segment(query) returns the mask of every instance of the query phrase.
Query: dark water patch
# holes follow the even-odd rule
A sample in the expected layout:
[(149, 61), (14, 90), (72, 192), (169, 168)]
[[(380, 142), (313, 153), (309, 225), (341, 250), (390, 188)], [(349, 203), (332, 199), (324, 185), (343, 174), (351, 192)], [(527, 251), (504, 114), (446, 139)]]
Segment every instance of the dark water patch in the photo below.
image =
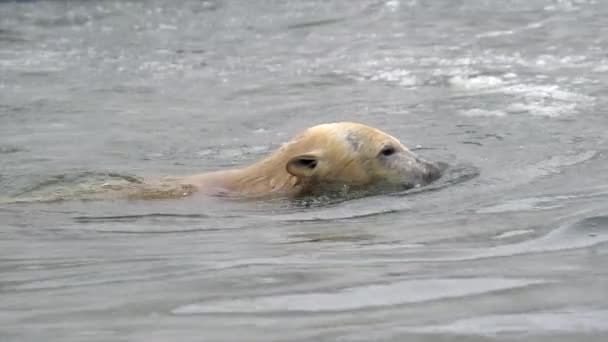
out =
[(230, 219), (243, 218), (243, 216), (231, 214), (219, 215), (197, 214), (167, 213), (150, 213), (148, 214), (120, 215), (98, 216), (77, 216), (73, 217), (74, 221), (81, 223), (108, 222), (135, 222), (141, 220), (169, 219), (166, 221), (173, 221), (181, 219), (189, 220), (192, 219), (198, 220), (209, 219)]
[(148, 235), (168, 235), (177, 234), (200, 233), (223, 232), (236, 229), (239, 230), (251, 228), (256, 229), (263, 226), (269, 222), (262, 217), (248, 216), (225, 215), (226, 217), (220, 215), (216, 216), (189, 214), (169, 214), (153, 213), (139, 215), (77, 216), (72, 218), (75, 223), (84, 224), (80, 228), (90, 232), (105, 234)]
[(317, 216), (313, 213), (305, 216), (309, 217), (303, 218), (283, 219), (282, 222), (291, 223), (296, 223), (323, 222), (327, 223), (336, 222), (347, 222), (348, 220), (352, 220), (366, 218), (371, 218), (377, 216), (397, 213), (410, 209), (406, 207), (401, 210), (397, 209), (392, 209), (384, 210), (380, 209), (373, 212), (365, 213), (353, 213), (346, 216), (338, 217), (323, 217)]
[(108, 93), (129, 94), (135, 94), (139, 95), (152, 94), (156, 93), (157, 91), (154, 87), (143, 85), (136, 85), (120, 84), (122, 85), (117, 85), (106, 88), (99, 88), (94, 90), (101, 93)]
[(25, 148), (23, 148), (15, 146), (0, 146), (0, 154), (10, 154), (27, 151)]
[(17, 31), (12, 30), (8, 29), (4, 29), (0, 28), (0, 42), (5, 43), (22, 43), (27, 42), (27, 39), (21, 34)]
[(203, 54), (207, 52), (205, 49), (178, 49), (174, 51), (176, 52), (174, 53), (181, 54)]
[(331, 18), (333, 19), (328, 19), (311, 21), (303, 22), (295, 24), (288, 25), (287, 28), (290, 29), (299, 29), (316, 27), (330, 25), (335, 24), (341, 22), (345, 20), (345, 18)]
[(150, 214), (128, 215), (106, 216), (77, 216), (72, 219), (77, 222), (81, 223), (100, 222), (133, 222), (138, 221), (144, 219), (169, 218), (174, 219), (204, 219), (212, 217), (204, 214), (182, 214), (160, 213), (152, 213)]
[(193, 13), (199, 13), (214, 12), (218, 10), (222, 7), (222, 3), (221, 2), (216, 0), (213, 1), (207, 0), (203, 1), (198, 1), (194, 3), (190, 4), (189, 8), (192, 12)]
[(92, 18), (87, 16), (72, 15), (67, 17), (43, 18), (39, 18), (35, 20), (35, 24), (40, 27), (49, 28), (69, 26), (80, 26), (84, 25), (92, 20)]
[(37, 79), (45, 78), (49, 78), (55, 75), (57, 75), (58, 71), (58, 70), (51, 69), (48, 69), (44, 70), (31, 70), (19, 71), (18, 73), (19, 77), (23, 79), (24, 80), (32, 79), (33, 82)]
[(608, 237), (608, 216), (601, 215), (603, 216), (596, 216), (585, 218), (571, 225), (568, 230), (569, 234), (573, 234), (580, 235), (578, 234), (586, 235), (592, 237), (604, 236)]
[(360, 234), (353, 232), (327, 232), (323, 233), (309, 233), (295, 234), (290, 237), (290, 241), (284, 243), (289, 244), (314, 243), (323, 243), (327, 242), (334, 243), (338, 242), (343, 243), (359, 243), (367, 241), (372, 241), (378, 236), (371, 234)]
[(226, 228), (191, 228), (189, 229), (178, 229), (158, 230), (156, 229), (148, 231), (146, 230), (119, 230), (109, 229), (99, 230), (94, 230), (99, 233), (114, 234), (137, 235), (154, 235), (171, 234), (169, 235), (180, 234), (197, 233), (208, 232), (221, 231)]
[(434, 150), (438, 150), (437, 149), (436, 147), (422, 146), (417, 146), (410, 148), (410, 150), (415, 152), (416, 151)]
[(30, 108), (27, 106), (19, 105), (15, 105), (1, 104), (0, 102), (0, 117), (7, 117), (14, 116), (16, 117), (27, 111)]

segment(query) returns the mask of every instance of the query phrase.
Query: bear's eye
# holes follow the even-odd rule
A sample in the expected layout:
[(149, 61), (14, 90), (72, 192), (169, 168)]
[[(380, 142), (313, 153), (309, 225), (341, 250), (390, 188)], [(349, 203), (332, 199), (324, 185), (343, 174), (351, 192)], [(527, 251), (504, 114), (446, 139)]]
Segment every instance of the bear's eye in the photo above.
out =
[(383, 156), (390, 156), (396, 153), (396, 149), (392, 146), (384, 146), (380, 152), (380, 154)]
[(314, 159), (312, 159), (300, 158), (302, 159), (298, 159), (297, 162), (301, 167), (305, 167), (310, 169), (314, 169), (316, 167), (317, 163), (318, 162)]

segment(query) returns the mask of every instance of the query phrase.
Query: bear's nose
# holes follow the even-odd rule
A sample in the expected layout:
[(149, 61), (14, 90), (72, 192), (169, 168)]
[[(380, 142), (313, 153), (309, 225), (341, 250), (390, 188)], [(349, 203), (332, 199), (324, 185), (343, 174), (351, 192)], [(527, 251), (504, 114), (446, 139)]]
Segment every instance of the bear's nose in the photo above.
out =
[(427, 184), (432, 182), (438, 179), (442, 176), (442, 171), (446, 168), (442, 166), (444, 165), (440, 165), (433, 163), (425, 162), (425, 171), (423, 175), (423, 179)]

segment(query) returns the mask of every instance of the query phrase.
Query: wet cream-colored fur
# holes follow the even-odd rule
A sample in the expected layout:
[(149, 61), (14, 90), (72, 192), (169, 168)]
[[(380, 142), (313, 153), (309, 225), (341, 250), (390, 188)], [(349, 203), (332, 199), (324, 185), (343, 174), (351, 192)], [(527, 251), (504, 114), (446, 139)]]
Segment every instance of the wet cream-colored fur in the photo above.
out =
[(242, 168), (195, 175), (178, 179), (178, 183), (189, 189), (188, 194), (198, 192), (212, 194), (229, 194), (237, 196), (252, 197), (280, 196), (295, 197), (320, 193), (346, 187), (350, 189), (364, 189), (374, 186), (393, 186), (399, 188), (407, 188), (426, 184), (439, 177), (439, 171), (434, 165), (419, 158), (394, 137), (375, 128), (363, 124), (348, 122), (340, 122), (319, 125), (307, 129), (273, 153), (259, 162)]

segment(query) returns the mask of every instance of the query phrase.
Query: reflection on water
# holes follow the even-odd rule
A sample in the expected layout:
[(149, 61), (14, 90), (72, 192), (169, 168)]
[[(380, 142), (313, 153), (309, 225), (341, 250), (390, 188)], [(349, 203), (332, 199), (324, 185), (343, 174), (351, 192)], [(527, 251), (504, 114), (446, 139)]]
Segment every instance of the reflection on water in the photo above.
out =
[[(58, 2), (28, 1), (0, 2), (0, 290), (0, 334), (2, 341), (434, 341), (438, 340), (603, 341), (607, 338), (608, 241), (608, 176), (606, 106), (608, 5), (597, 1), (354, 1), (265, 2), (213, 1), (151, 2), (118, 1)], [(443, 177), (427, 186), (401, 192), (360, 194), (295, 201), (236, 201), (196, 196), (139, 201), (107, 196), (118, 188), (137, 186), (148, 177), (185, 175), (250, 164), (305, 127), (329, 121), (359, 121), (388, 131), (425, 158), (447, 163)]]

